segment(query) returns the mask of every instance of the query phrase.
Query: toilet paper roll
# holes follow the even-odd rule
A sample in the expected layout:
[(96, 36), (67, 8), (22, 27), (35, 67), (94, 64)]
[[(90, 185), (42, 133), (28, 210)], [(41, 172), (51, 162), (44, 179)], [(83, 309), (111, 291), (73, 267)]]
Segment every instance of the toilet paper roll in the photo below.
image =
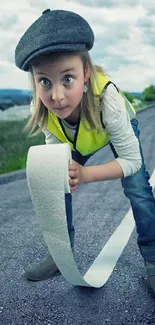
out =
[(124, 248), (127, 243), (135, 225), (131, 210), (123, 220), (99, 254), (84, 276), (82, 276), (78, 268), (72, 252), (67, 226), (65, 203), (65, 194), (70, 192), (68, 167), (72, 160), (69, 144), (62, 144), (51, 144), (34, 146), (30, 147), (28, 154), (26, 172), (28, 185), (35, 212), (38, 218), (43, 236), (48, 249), (61, 273), (67, 281), (74, 285), (99, 288), (105, 284), (112, 272)]

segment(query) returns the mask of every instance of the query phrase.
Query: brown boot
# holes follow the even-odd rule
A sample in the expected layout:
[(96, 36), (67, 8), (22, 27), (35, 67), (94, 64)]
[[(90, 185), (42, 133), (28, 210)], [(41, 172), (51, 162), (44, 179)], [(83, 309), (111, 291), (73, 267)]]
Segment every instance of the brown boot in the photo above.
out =
[[(28, 280), (35, 281), (45, 280), (50, 278), (57, 274), (57, 273), (61, 273), (60, 272), (51, 255), (49, 253), (48, 256), (41, 262), (40, 263), (31, 265), (25, 272), (24, 275)], [(74, 250), (72, 247), (73, 252), (74, 254)]]

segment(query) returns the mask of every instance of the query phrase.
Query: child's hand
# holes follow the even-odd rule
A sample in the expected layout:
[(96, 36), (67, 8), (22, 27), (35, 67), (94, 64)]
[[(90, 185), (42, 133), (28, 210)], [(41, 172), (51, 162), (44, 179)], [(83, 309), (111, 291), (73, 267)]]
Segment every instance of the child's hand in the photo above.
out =
[(85, 167), (84, 167), (76, 162), (77, 161), (72, 160), (72, 164), (69, 165), (69, 175), (70, 179), (69, 181), (70, 189), (71, 191), (76, 190), (79, 185), (84, 182)]

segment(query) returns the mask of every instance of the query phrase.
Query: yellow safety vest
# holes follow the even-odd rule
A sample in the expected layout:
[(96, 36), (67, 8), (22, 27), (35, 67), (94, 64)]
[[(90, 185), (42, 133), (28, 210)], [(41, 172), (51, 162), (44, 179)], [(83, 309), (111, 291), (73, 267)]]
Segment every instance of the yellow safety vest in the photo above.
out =
[[(48, 109), (48, 117), (47, 124), (46, 128), (59, 139), (64, 143), (68, 143), (71, 149), (78, 152), (84, 156), (91, 154), (97, 151), (103, 147), (107, 145), (110, 139), (110, 136), (107, 131), (103, 129), (103, 133), (98, 133), (96, 128), (89, 131), (85, 131), (83, 124), (80, 119), (80, 115), (78, 121), (74, 139), (68, 134), (60, 118), (59, 118), (52, 112)], [(92, 80), (94, 94), (100, 95), (107, 86), (112, 82), (105, 76), (101, 73), (97, 72), (96, 76), (97, 80)], [(114, 85), (117, 89), (120, 96), (124, 98), (124, 106), (127, 110), (131, 119), (134, 119), (136, 116), (135, 109), (127, 99), (123, 93)], [(102, 112), (103, 111), (99, 112), (102, 125), (103, 125), (102, 120)], [(90, 127), (87, 121), (86, 124)]]

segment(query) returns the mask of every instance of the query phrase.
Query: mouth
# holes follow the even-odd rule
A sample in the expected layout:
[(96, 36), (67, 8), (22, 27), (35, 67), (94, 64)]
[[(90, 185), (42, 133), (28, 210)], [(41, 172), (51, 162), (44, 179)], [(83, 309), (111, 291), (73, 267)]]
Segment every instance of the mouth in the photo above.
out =
[(62, 110), (68, 107), (69, 106), (65, 106), (61, 107), (54, 107), (55, 110)]

